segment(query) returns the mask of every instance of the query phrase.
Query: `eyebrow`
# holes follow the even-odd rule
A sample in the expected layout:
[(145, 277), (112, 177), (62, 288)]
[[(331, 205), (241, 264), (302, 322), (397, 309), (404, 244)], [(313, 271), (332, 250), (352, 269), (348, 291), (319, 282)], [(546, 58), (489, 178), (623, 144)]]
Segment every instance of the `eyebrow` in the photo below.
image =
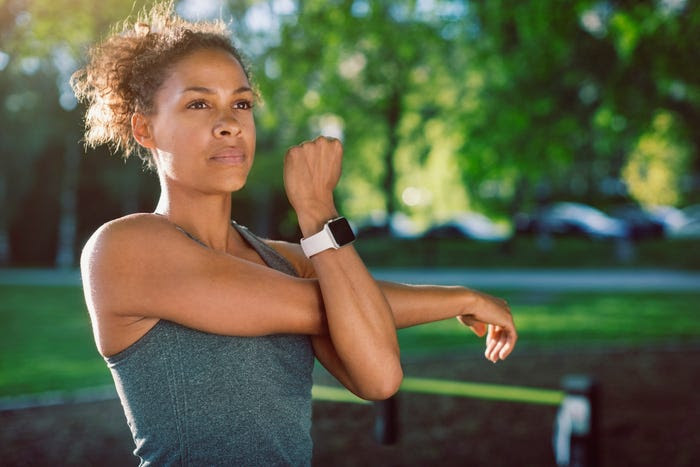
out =
[[(181, 94), (189, 92), (197, 92), (207, 94), (214, 94), (216, 93), (213, 89), (202, 86), (191, 86), (182, 90)], [(238, 94), (246, 92), (253, 92), (252, 88), (247, 86), (243, 86), (234, 90), (231, 94)]]

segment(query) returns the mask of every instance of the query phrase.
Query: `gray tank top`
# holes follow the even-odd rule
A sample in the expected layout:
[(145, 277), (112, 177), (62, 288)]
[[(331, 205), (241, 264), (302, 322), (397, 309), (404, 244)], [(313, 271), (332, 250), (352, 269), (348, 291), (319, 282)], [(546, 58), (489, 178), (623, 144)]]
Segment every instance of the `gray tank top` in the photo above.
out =
[[(259, 337), (229, 337), (201, 332), (165, 320), (161, 320), (138, 341), (120, 353), (105, 359), (111, 371), (136, 446), (134, 454), (140, 458), (142, 465), (246, 465), (310, 465), (312, 450), (311, 429), (311, 377), (314, 359), (309, 337), (301, 335), (274, 335)], [(292, 265), (284, 258), (243, 227), (234, 223), (235, 227), (270, 267), (290, 275), (297, 275)]]

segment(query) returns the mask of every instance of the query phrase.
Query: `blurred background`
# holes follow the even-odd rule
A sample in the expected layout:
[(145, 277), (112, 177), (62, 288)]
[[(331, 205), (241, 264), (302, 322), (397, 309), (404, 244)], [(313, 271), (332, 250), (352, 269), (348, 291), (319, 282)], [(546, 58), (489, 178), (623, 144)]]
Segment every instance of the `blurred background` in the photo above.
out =
[[(535, 2), (408, 0), (382, 1), (260, 1), (180, 0), (176, 7), (183, 16), (194, 19), (222, 18), (229, 22), (236, 42), (249, 60), (265, 103), (257, 108), (258, 147), (256, 164), (247, 189), (235, 195), (235, 217), (263, 235), (296, 240), (296, 223), (283, 191), (280, 162), (287, 147), (322, 133), (342, 138), (346, 149), (344, 173), (337, 195), (340, 206), (362, 234), (414, 239), (449, 237), (502, 242), (513, 248), (516, 238), (535, 234), (537, 248), (546, 251), (557, 236), (580, 236), (594, 240), (618, 240), (617, 260), (633, 260), (635, 242), (651, 239), (696, 239), (700, 234), (700, 83), (698, 37), (700, 16), (697, 3), (687, 0)], [(3, 0), (0, 11), (0, 265), (73, 267), (84, 240), (104, 221), (135, 211), (152, 211), (158, 194), (157, 179), (134, 159), (126, 163), (103, 148), (85, 151), (81, 143), (83, 108), (77, 104), (68, 83), (69, 75), (81, 64), (88, 44), (105, 36), (110, 25), (149, 4), (143, 1), (103, 0), (98, 9), (88, 0)]]
[[(286, 148), (321, 134), (341, 138), (345, 148), (343, 175), (335, 199), (361, 236), (356, 248), (377, 276), (395, 280), (472, 285), (509, 299), (521, 334), (519, 349), (497, 368), (480, 358), (482, 344), (452, 322), (401, 331), (402, 358), (408, 376), (556, 389), (567, 374), (589, 374), (601, 386), (600, 457), (601, 465), (692, 465), (700, 455), (700, 434), (692, 428), (700, 413), (700, 397), (695, 389), (700, 368), (700, 66), (700, 5), (695, 0), (535, 0), (526, 2), (446, 0), (179, 0), (176, 11), (188, 19), (225, 19), (250, 66), (264, 102), (255, 109), (258, 141), (255, 166), (245, 189), (234, 195), (234, 218), (260, 235), (297, 241), (299, 232), (282, 184), (282, 161)], [(76, 269), (81, 247), (98, 225), (122, 215), (154, 209), (159, 192), (157, 178), (135, 158), (125, 160), (104, 148), (84, 149), (82, 114), (67, 80), (83, 62), (88, 45), (106, 36), (112, 24), (154, 3), (137, 0), (0, 0), (0, 458), (9, 465), (127, 465), (133, 463), (131, 440), (104, 364), (95, 351)], [(390, 448), (371, 442), (372, 407), (319, 401), (314, 407), (315, 465), (554, 465), (551, 442), (557, 407), (441, 395), (402, 395), (402, 441)], [(317, 381), (334, 385), (318, 368)], [(86, 399), (75, 392), (97, 387)]]

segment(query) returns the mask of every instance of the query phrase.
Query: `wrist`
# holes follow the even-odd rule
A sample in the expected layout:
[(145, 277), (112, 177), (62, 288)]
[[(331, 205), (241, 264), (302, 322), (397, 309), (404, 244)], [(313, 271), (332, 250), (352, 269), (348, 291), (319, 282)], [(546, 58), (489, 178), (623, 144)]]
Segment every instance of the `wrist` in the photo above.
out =
[(355, 241), (356, 237), (347, 219), (343, 217), (337, 217), (326, 222), (320, 231), (310, 236), (306, 236), (300, 240), (300, 244), (304, 253), (307, 258), (311, 258), (317, 254), (330, 249), (338, 249)]
[(322, 230), (327, 221), (338, 217), (338, 212), (334, 206), (327, 206), (319, 205), (315, 207), (297, 211), (298, 223), (303, 237), (308, 237)]
[(459, 305), (457, 308), (459, 311), (457, 316), (474, 315), (480, 299), (479, 293), (469, 288), (458, 286), (454, 286), (457, 290), (459, 299)]

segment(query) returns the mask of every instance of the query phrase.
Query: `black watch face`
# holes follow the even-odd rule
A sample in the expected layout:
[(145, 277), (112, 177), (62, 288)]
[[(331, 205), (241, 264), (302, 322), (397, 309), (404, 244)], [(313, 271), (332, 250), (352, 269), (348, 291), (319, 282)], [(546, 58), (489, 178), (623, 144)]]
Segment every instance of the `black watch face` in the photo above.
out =
[(338, 246), (342, 246), (347, 244), (353, 242), (356, 238), (346, 218), (340, 218), (328, 224), (328, 227), (332, 234)]

